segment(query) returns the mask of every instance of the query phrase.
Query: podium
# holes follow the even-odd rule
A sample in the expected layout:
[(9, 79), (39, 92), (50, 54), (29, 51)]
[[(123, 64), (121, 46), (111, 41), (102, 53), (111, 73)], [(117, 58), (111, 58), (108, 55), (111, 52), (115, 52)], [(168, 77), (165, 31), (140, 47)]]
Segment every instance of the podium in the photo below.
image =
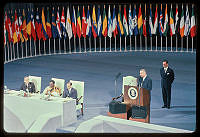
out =
[(127, 111), (134, 105), (141, 106), (145, 106), (147, 111), (147, 117), (144, 119), (138, 119), (130, 117), (129, 120), (138, 121), (148, 123), (150, 122), (150, 91), (147, 90), (143, 88), (138, 89), (140, 88), (136, 86), (131, 86), (125, 85), (124, 88), (124, 102), (127, 106)]

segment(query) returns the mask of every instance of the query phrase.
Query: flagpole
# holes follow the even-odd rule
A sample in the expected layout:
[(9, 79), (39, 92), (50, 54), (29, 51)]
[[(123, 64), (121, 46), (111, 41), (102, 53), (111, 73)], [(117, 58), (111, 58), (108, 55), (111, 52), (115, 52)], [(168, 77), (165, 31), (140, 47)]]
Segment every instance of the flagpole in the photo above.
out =
[(151, 52), (152, 50), (152, 36), (149, 37), (151, 38), (150, 40), (151, 48)]
[(44, 55), (46, 55), (46, 48), (45, 41), (47, 40), (44, 40)]
[(59, 54), (61, 54), (61, 50), (60, 41), (60, 37), (59, 39)]
[(6, 51), (7, 53), (6, 46), (8, 44), (4, 45), (4, 56), (5, 54), (4, 59), (4, 63), (8, 62), (6, 60), (7, 56)]
[(192, 51), (190, 52), (193, 52), (193, 36), (192, 39)]
[(125, 38), (125, 51), (127, 51), (126, 46), (126, 35)]
[(100, 49), (100, 53), (101, 51), (101, 37), (99, 37)]
[(181, 39), (181, 53), (183, 50), (183, 36)]
[(69, 40), (69, 53), (71, 53), (71, 46), (70, 37)]
[(21, 42), (21, 50), (22, 54), (21, 52), (22, 56), (21, 58), (23, 58), (23, 49), (22, 40)]
[(15, 59), (15, 47), (14, 46), (15, 46), (13, 42), (13, 54), (14, 52), (13, 56), (14, 54), (14, 61)]
[(63, 39), (64, 41), (64, 53), (66, 53), (66, 45), (65, 38)]
[(121, 51), (121, 35), (120, 37), (120, 53)]
[(94, 38), (95, 46), (95, 53), (96, 51), (96, 38)]
[(187, 37), (187, 53), (188, 51), (188, 35)]
[(172, 51), (172, 35), (171, 37), (171, 53)]
[(17, 43), (17, 59), (19, 59), (19, 52), (18, 45), (18, 41)]
[(56, 54), (55, 42), (55, 37), (54, 40), (54, 54)]
[(11, 60), (12, 62), (12, 50), (11, 41), (10, 43), (10, 48)]
[(89, 52), (91, 52), (91, 37), (89, 37)]
[(50, 45), (50, 37), (49, 40), (49, 54), (51, 54)]
[(76, 54), (76, 41), (74, 36), (74, 51)]
[(137, 51), (137, 40), (135, 35), (135, 51)]
[(156, 52), (157, 50), (157, 34), (156, 36)]
[(145, 51), (147, 51), (147, 36), (145, 36)]
[(166, 52), (167, 50), (167, 35), (166, 37)]
[(30, 38), (30, 45), (29, 43), (30, 47), (30, 55), (32, 58), (32, 42)]
[(116, 51), (116, 35), (115, 37), (115, 53)]
[(177, 34), (176, 36), (176, 53), (177, 51)]
[(39, 42), (39, 55), (41, 55), (40, 44), (40, 39)]
[(37, 53), (36, 52), (36, 46), (35, 41), (34, 39), (34, 43), (35, 51), (35, 57)]
[(161, 52), (162, 50), (162, 34), (161, 36)]
[(81, 42), (79, 37), (79, 52), (81, 52)]
[(86, 38), (84, 36), (84, 47), (86, 53)]
[(9, 44), (7, 42), (6, 46), (7, 46), (8, 58), (8, 62), (10, 60), (9, 53)]
[(111, 36), (110, 39), (110, 53), (111, 51), (111, 47), (112, 49), (111, 44)]
[(130, 37), (130, 51), (132, 51), (131, 39), (131, 34)]
[(140, 51), (142, 51), (142, 38), (140, 34)]
[(26, 59), (27, 57), (27, 41), (25, 42), (26, 50)]
[(106, 51), (106, 36), (105, 39), (105, 47), (104, 51)]

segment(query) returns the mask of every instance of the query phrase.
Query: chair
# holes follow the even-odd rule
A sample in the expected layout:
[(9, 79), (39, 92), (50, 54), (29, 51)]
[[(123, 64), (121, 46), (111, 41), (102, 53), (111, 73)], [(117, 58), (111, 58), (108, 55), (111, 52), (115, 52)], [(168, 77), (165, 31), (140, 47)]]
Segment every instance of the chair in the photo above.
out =
[(127, 77), (123, 77), (123, 81), (122, 92), (124, 95), (124, 85), (135, 86), (137, 86), (137, 78), (132, 76), (125, 76)]
[(55, 86), (61, 89), (61, 93), (62, 95), (64, 91), (65, 81), (64, 79), (53, 78), (51, 79), (55, 81)]
[(33, 76), (29, 76), (29, 81), (34, 83), (35, 87), (35, 89), (36, 93), (40, 93), (41, 91), (41, 77)]
[(76, 110), (80, 110), (81, 108), (81, 113), (83, 116), (83, 107), (84, 93), (84, 82), (80, 81), (78, 81), (70, 80), (71, 84), (72, 82), (72, 87), (76, 89), (77, 90), (77, 94), (78, 102), (79, 102), (77, 106), (76, 104)]

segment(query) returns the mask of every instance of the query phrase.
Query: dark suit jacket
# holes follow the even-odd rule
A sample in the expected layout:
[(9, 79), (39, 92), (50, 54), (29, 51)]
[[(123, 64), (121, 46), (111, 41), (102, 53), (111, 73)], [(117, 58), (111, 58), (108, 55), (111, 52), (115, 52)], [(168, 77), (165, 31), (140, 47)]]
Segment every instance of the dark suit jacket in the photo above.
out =
[(29, 82), (28, 85), (28, 87), (27, 86), (25, 83), (22, 84), (20, 88), (20, 90), (26, 91), (27, 93), (26, 89), (29, 88), (28, 89), (30, 93), (35, 93), (35, 86), (33, 82)]
[(173, 84), (174, 78), (174, 71), (170, 68), (169, 69), (169, 66), (167, 70), (165, 74), (164, 68), (162, 68), (160, 69), (161, 81), (161, 86), (164, 87), (162, 86), (169, 87), (170, 86), (171, 87), (172, 82)]
[[(152, 82), (151, 78), (147, 75), (145, 79), (144, 78), (144, 82), (142, 77), (140, 77), (138, 79), (138, 86), (141, 86), (141, 87), (150, 91), (152, 90)], [(143, 84), (142, 82), (143, 80)], [(141, 85), (142, 83), (142, 86)]]
[(77, 99), (77, 90), (73, 88), (72, 87), (70, 94), (68, 90), (69, 89), (65, 89), (63, 93), (63, 98), (70, 97), (74, 99)]

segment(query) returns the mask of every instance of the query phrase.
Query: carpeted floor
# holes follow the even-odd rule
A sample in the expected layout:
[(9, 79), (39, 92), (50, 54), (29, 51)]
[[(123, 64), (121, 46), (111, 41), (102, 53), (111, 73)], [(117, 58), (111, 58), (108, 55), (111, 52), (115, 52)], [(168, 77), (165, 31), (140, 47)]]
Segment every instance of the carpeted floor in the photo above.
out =
[[(71, 79), (83, 81), (85, 82), (84, 105), (84, 116), (80, 116), (76, 124), (70, 126), (75, 128), (82, 122), (98, 115), (106, 115), (108, 108), (108, 104), (114, 96), (115, 94), (114, 80), (116, 75), (120, 72), (122, 73), (117, 82), (117, 95), (120, 95), (122, 87), (122, 77), (128, 75), (139, 76), (139, 70), (144, 67), (147, 71), (148, 75), (152, 78), (153, 86), (151, 96), (151, 114), (150, 123), (190, 130), (195, 130), (196, 124), (196, 53), (185, 53), (155, 52), (143, 52), (137, 51), (139, 52), (113, 53), (115, 52), (107, 53), (92, 53), (70, 54), (62, 55), (40, 56), (31, 58), (23, 59), (8, 63), (4, 65), (4, 82), (8, 87), (10, 89), (19, 89), (23, 81), (23, 77), (26, 75), (42, 76), (42, 91), (48, 85), (49, 81), (52, 77), (61, 78), (65, 79), (67, 81)], [(169, 60), (169, 66), (175, 71), (175, 78), (172, 89), (171, 109), (161, 109), (162, 104), (163, 106), (159, 70), (162, 66), (162, 61), (164, 58)], [(67, 132), (69, 126), (61, 129), (57, 129), (57, 132)]]

